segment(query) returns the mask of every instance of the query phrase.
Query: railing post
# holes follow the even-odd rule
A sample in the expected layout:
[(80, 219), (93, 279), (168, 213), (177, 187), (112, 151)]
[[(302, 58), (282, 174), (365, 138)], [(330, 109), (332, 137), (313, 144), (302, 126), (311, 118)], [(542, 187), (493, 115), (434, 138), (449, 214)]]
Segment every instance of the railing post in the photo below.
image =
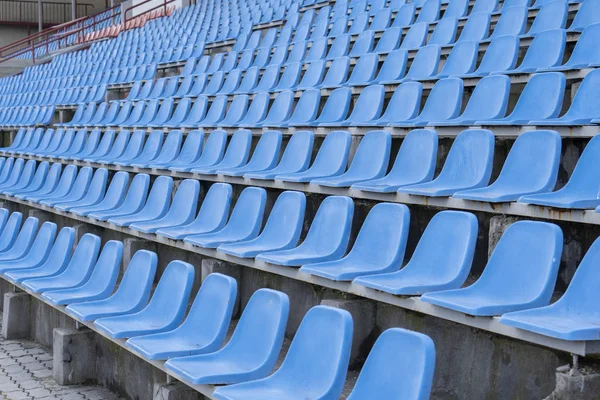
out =
[(72, 16), (71, 20), (73, 20), (77, 19), (77, 14), (76, 9), (77, 5), (76, 0), (72, 0), (71, 3), (72, 12)]
[(38, 32), (42, 32), (43, 28), (43, 17), (42, 4), (42, 0), (38, 0)]

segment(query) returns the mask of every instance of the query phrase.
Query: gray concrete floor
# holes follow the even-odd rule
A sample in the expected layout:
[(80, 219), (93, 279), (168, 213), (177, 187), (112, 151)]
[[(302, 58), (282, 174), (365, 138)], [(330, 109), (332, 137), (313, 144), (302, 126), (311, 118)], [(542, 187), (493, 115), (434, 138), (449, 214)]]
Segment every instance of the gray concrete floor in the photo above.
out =
[[(61, 386), (52, 379), (52, 354), (36, 343), (27, 341), (6, 340), (0, 339), (0, 400), (25, 400), (50, 399), (73, 400), (112, 400), (121, 398), (102, 387), (86, 385)], [(2, 320), (0, 312), (0, 325)]]

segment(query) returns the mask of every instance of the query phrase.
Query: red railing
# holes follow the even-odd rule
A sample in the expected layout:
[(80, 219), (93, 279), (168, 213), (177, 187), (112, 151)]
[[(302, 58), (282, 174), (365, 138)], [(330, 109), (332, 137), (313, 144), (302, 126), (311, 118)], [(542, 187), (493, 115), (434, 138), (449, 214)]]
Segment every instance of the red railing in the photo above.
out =
[[(85, 31), (91, 28), (92, 30), (103, 22), (115, 18), (120, 14), (119, 6), (115, 6), (90, 17), (83, 17), (42, 31), (19, 40), (1, 48), (0, 49), (0, 63), (26, 54), (31, 53), (31, 57), (35, 64), (35, 54), (37, 49), (45, 47), (47, 53), (51, 43), (58, 42), (58, 48), (68, 47), (68, 38), (76, 34), (81, 44), (85, 41)], [(107, 12), (107, 15), (101, 18), (98, 16)]]
[(145, 10), (139, 14), (135, 16), (128, 16), (128, 13), (132, 10), (137, 8), (154, 2), (159, 3), (157, 0), (145, 0), (141, 2), (125, 9), (124, 16), (125, 20), (124, 21), (125, 24), (131, 20), (137, 18), (154, 11), (162, 8), (165, 16), (167, 15), (167, 9), (168, 4), (175, 2), (177, 0), (163, 0), (157, 5), (149, 9)]
[[(32, 25), (38, 23), (38, 2), (34, 0), (0, 0), (0, 23), (5, 24), (23, 24)], [(63, 23), (71, 20), (72, 14), (71, 4), (52, 1), (44, 1), (42, 4), (42, 22), (45, 26)], [(93, 5), (88, 3), (77, 3), (76, 12), (78, 18), (88, 16), (90, 11), (93, 9)]]
[[(79, 19), (47, 29), (36, 34), (32, 35), (0, 48), (0, 63), (29, 53), (35, 64), (36, 50), (41, 48), (45, 48), (47, 54), (51, 43), (58, 43), (57, 49), (70, 46), (68, 38), (76, 36), (78, 44), (83, 44), (96, 40), (85, 33), (89, 30), (96, 31), (95, 27), (105, 21), (116, 17), (121, 14), (120, 6), (115, 6), (93, 16)], [(160, 3), (148, 9), (144, 9), (141, 13), (133, 17), (131, 10), (152, 3), (158, 3), (157, 0), (145, 0), (126, 9), (123, 14), (124, 20), (122, 20), (120, 28), (127, 29), (138, 26), (134, 24), (127, 24), (132, 20), (138, 19), (143, 19), (147, 14), (151, 14), (150, 18), (169, 14), (168, 5), (175, 2), (177, 0), (160, 0)], [(99, 19), (98, 15), (108, 13), (105, 17)], [(161, 13), (157, 13), (156, 10), (161, 10)]]

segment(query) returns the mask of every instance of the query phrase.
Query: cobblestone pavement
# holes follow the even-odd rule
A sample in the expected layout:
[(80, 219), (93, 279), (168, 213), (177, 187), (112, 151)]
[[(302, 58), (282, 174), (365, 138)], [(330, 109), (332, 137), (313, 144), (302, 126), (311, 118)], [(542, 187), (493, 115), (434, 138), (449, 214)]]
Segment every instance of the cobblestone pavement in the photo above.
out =
[[(38, 344), (26, 341), (4, 340), (0, 337), (0, 400), (23, 400), (42, 399), (47, 400), (51, 399), (72, 400), (115, 400), (120, 398), (106, 389), (98, 386), (85, 386), (81, 385), (71, 386), (61, 386), (52, 379), (52, 355)], [(0, 313), (0, 324), (3, 318)]]

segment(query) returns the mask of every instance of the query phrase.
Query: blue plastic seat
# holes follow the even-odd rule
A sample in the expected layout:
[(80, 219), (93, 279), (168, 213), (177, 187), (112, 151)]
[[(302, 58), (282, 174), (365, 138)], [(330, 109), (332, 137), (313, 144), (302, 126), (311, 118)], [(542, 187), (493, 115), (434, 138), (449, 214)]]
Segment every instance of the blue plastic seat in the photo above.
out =
[(187, 118), (182, 121), (179, 125), (181, 127), (193, 127), (199, 123), (204, 120), (208, 107), (208, 98), (204, 96), (200, 96), (194, 101)]
[(475, 69), (478, 56), (479, 46), (479, 42), (468, 41), (464, 41), (454, 45), (440, 73), (431, 78), (443, 78), (451, 76), (460, 76), (472, 73)]
[(499, 176), (494, 183), (486, 187), (457, 192), (452, 197), (489, 202), (500, 202), (515, 201), (524, 195), (547, 192), (553, 189), (556, 183), (561, 152), (561, 137), (556, 131), (527, 131), (518, 136), (507, 157)]
[[(421, 48), (425, 43), (428, 35), (429, 27), (426, 22), (418, 22), (413, 24), (405, 35), (399, 48), (400, 49), (409, 50)], [(439, 2), (439, 0), (426, 0), (429, 1)], [(422, 15), (421, 13), (419, 17)]]
[(457, 78), (445, 78), (437, 81), (431, 90), (420, 114), (414, 118), (402, 120), (395, 119), (390, 121), (390, 126), (403, 126), (407, 127), (420, 126), (425, 126), (431, 121), (443, 121), (449, 119), (455, 118), (459, 115), (462, 103), (464, 86), (462, 80)]
[(103, 198), (105, 193), (108, 177), (108, 170), (104, 168), (98, 168), (95, 172), (83, 194), (76, 194), (74, 193), (61, 200), (54, 202), (53, 207), (62, 211), (70, 211), (72, 208), (93, 206), (100, 202)]
[(555, 29), (541, 32), (534, 37), (521, 63), (516, 69), (503, 72), (508, 74), (513, 73), (523, 73), (530, 72), (557, 67), (562, 63), (564, 53), (566, 45), (566, 32), (561, 29)]
[(593, 25), (591, 25), (582, 32), (569, 58), (565, 64), (556, 66), (549, 68), (551, 70), (566, 70), (587, 68), (600, 65), (600, 58), (597, 53), (598, 43), (600, 36), (600, 23)]
[(593, 289), (597, 286), (598, 276), (597, 269), (600, 246), (600, 241), (596, 239), (588, 250), (577, 268), (568, 288), (562, 297), (551, 305), (533, 309), (506, 313), (500, 319), (501, 323), (543, 335), (560, 339), (572, 341), (579, 340), (583, 341), (596, 339), (599, 335), (598, 314), (594, 306), (597, 301), (597, 292)]
[(137, 213), (143, 206), (147, 196), (150, 182), (150, 177), (146, 174), (136, 174), (131, 181), (126, 194), (121, 198), (111, 199), (106, 196), (104, 201), (96, 206), (94, 210), (86, 210), (86, 214), (91, 218), (99, 220), (106, 220), (112, 217), (127, 215)]
[(557, 72), (534, 74), (526, 84), (511, 114), (504, 118), (493, 120), (483, 120), (475, 122), (478, 125), (523, 125), (527, 124), (532, 120), (537, 120), (552, 119), (557, 117), (562, 107), (566, 84), (566, 79), (564, 74)]
[(528, 36), (536, 36), (541, 33), (549, 30), (560, 29), (564, 29), (567, 22), (567, 18), (569, 14), (569, 4), (565, 1), (560, 0), (556, 1), (552, 1), (548, 2), (541, 7), (526, 34)]
[[(234, 92), (238, 87), (240, 83), (242, 71), (239, 69), (233, 69), (228, 73), (227, 77), (224, 82), (222, 87), (214, 94), (230, 94)], [(211, 92), (206, 94), (212, 94)]]
[(339, 57), (345, 56), (348, 54), (350, 46), (350, 35), (348, 34), (342, 33), (335, 36), (327, 54), (325, 57), (325, 60), (332, 60)]
[(112, 240), (105, 244), (86, 282), (80, 285), (72, 286), (55, 287), (49, 291), (44, 291), (41, 297), (52, 304), (57, 305), (63, 305), (88, 301), (101, 300), (107, 298), (113, 291), (116, 284), (120, 269), (121, 261), (123, 253), (123, 242)]
[(404, 76), (408, 59), (408, 52), (405, 50), (394, 50), (387, 54), (386, 58), (373, 81), (373, 83), (399, 81)]
[(325, 178), (311, 180), (311, 184), (334, 187), (348, 187), (355, 183), (365, 181), (382, 177), (387, 170), (391, 146), (391, 135), (385, 131), (371, 131), (366, 134), (361, 141), (357, 149), (351, 165), (346, 172), (341, 175)]
[(498, 0), (476, 0), (471, 11), (471, 14), (479, 12), (493, 13), (497, 8), (498, 6)]
[(258, 83), (258, 80), (260, 71), (260, 67), (253, 66), (246, 70), (239, 86), (233, 93), (236, 94), (247, 94), (253, 92)]
[(314, 133), (310, 131), (298, 131), (293, 134), (290, 139), (283, 154), (279, 163), (272, 168), (261, 171), (245, 172), (243, 176), (246, 178), (270, 180), (275, 178), (278, 174), (291, 174), (305, 171), (308, 167), (310, 162), (314, 140)]
[(340, 57), (333, 60), (329, 67), (321, 85), (320, 88), (337, 88), (345, 82), (347, 78), (350, 65), (350, 59), (347, 55), (343, 57)]
[(188, 97), (197, 97), (204, 93), (205, 90), (208, 82), (208, 75), (204, 74), (200, 74), (202, 75), (195, 76), (193, 85), (185, 96)]
[(582, 31), (588, 27), (595, 24), (600, 23), (600, 18), (598, 14), (600, 13), (600, 2), (597, 0), (590, 1), (585, 1), (581, 3), (580, 7), (571, 24), (568, 28), (569, 31)]
[[(427, 45), (418, 50), (409, 69), (406, 74), (400, 81), (419, 80), (428, 80), (438, 73), (439, 63), (441, 52), (441, 48), (437, 45)], [(389, 82), (380, 82), (384, 84)]]
[[(384, 31), (375, 48), (372, 53), (379, 54), (384, 54), (389, 53), (393, 51), (399, 47), (401, 41), (402, 35), (402, 28), (398, 27), (391, 27), (393, 28), (388, 28)], [(339, 54), (335, 57), (343, 56), (347, 54), (347, 50), (345, 54)]]
[[(51, 222), (44, 222), (37, 233), (32, 230), (31, 239), (25, 237), (21, 235), (18, 236), (13, 247), (2, 254), (0, 260), (0, 273), (4, 273), (8, 270), (13, 270), (26, 268), (39, 265), (46, 260), (56, 237), (57, 225)], [(23, 229), (27, 229), (33, 225), (29, 224), (29, 226), (24, 226)], [(29, 239), (26, 244), (23, 239)], [(22, 246), (24, 243), (26, 247)]]
[(310, 126), (314, 126), (330, 124), (341, 124), (346, 118), (350, 105), (352, 94), (352, 90), (348, 87), (341, 87), (331, 91), (324, 105), (318, 118), (311, 123)]
[(594, 136), (588, 143), (581, 155), (572, 173), (568, 182), (560, 189), (554, 192), (541, 193), (528, 195), (519, 198), (519, 203), (533, 204), (560, 208), (577, 209), (585, 209), (594, 208), (600, 205), (600, 199), (597, 198), (598, 188), (600, 185), (600, 170), (597, 165), (598, 155), (600, 151), (600, 138)]
[[(429, 182), (399, 187), (398, 192), (424, 196), (449, 196), (461, 190), (473, 189), (486, 186), (489, 182), (491, 176), (494, 150), (494, 134), (488, 130), (473, 129), (461, 132), (456, 138), (446, 158), (443, 168), (435, 179)], [(469, 168), (465, 168), (468, 164)]]
[(290, 249), (268, 252), (257, 255), (255, 259), (274, 264), (289, 266), (300, 266), (310, 263), (322, 262), (340, 259), (345, 253), (347, 248), (354, 209), (354, 204), (349, 197), (331, 196), (322, 201), (304, 241), (297, 247)]
[(581, 83), (574, 97), (568, 110), (563, 116), (556, 118), (548, 118), (544, 120), (533, 120), (528, 123), (532, 125), (554, 125), (558, 126), (563, 125), (584, 125), (594, 123), (595, 119), (599, 117), (599, 107), (600, 103), (598, 99), (600, 95), (596, 89), (600, 83), (600, 70), (594, 69), (587, 74)]
[(369, 26), (369, 30), (376, 31), (385, 31), (388, 27), (390, 23), (391, 15), (391, 9), (387, 8), (382, 8), (377, 11), (374, 16)]
[[(84, 167), (79, 170), (75, 179), (68, 185), (66, 179), (64, 186), (57, 186), (55, 190), (43, 199), (38, 202), (42, 204), (53, 207), (57, 204), (62, 203), (66, 203), (81, 200), (86, 194), (93, 176), (93, 169), (90, 167)], [(105, 174), (101, 173), (100, 172), (99, 179)], [(65, 167), (63, 175), (67, 172)]]
[(304, 265), (299, 271), (338, 281), (350, 281), (359, 276), (374, 273), (382, 273), (397, 270), (403, 259), (407, 240), (410, 221), (410, 211), (405, 205), (386, 203), (381, 203), (374, 206), (369, 212), (359, 232), (353, 247), (347, 255), (342, 259)]
[(30, 201), (37, 202), (55, 197), (59, 198), (67, 194), (71, 188), (76, 178), (78, 169), (75, 165), (67, 165), (62, 172), (62, 173), (58, 182), (53, 182), (47, 181), (45, 185), (38, 191), (28, 194), (24, 194), (22, 198)]
[(493, 39), (505, 35), (520, 35), (524, 33), (527, 25), (528, 7), (526, 6), (514, 6), (507, 8), (503, 7), (502, 12), (492, 34), (488, 39)]
[(10, 196), (14, 196), (14, 194), (22, 192), (32, 186), (39, 188), (45, 179), (49, 169), (49, 162), (41, 162), (36, 168), (35, 161), (30, 160), (26, 165), (17, 183), (5, 189), (0, 189), (0, 193)]
[(127, 187), (129, 183), (129, 173), (123, 171), (119, 171), (114, 174), (106, 191), (102, 200), (94, 204), (81, 204), (78, 206), (72, 207), (69, 211), (75, 214), (85, 216), (93, 212), (111, 210), (120, 206), (124, 199), (127, 192)]
[(289, 312), (289, 299), (286, 294), (268, 289), (260, 289), (253, 294), (248, 303), (230, 340), (222, 349), (211, 353), (170, 359), (166, 364), (166, 368), (189, 382), (196, 383), (227, 384), (262, 378), (268, 375), (274, 367), (282, 345)]
[[(300, 80), (300, 76), (302, 69), (302, 64), (298, 62), (294, 62), (286, 65), (283, 72), (276, 85), (271, 89), (276, 92), (284, 91), (295, 88), (298, 84)], [(281, 67), (277, 67), (278, 70)], [(258, 87), (256, 90), (258, 91)]]
[(104, 332), (114, 338), (127, 338), (169, 331), (177, 327), (183, 320), (191, 290), (194, 277), (194, 267), (182, 261), (171, 261), (167, 266), (147, 306), (140, 311), (130, 314), (99, 318), (94, 323), (97, 329)]
[[(145, 131), (139, 130), (135, 130), (124, 153), (117, 159), (110, 162), (112, 164), (123, 166), (129, 166), (135, 163), (144, 163), (152, 160), (159, 154), (164, 138), (164, 133), (159, 130), (154, 130), (149, 134), (147, 140), (145, 137)], [(100, 162), (104, 162), (101, 159)]]
[(337, 399), (341, 394), (346, 377), (352, 343), (353, 327), (352, 317), (347, 311), (325, 306), (316, 306), (309, 310), (304, 317), (292, 342), (288, 352), (280, 368), (274, 373), (266, 378), (219, 388), (214, 393), (214, 398), (222, 400), (237, 400), (254, 398), (265, 400), (272, 400), (284, 398), (291, 400), (316, 399)]
[(201, 130), (192, 130), (187, 135), (179, 153), (174, 158), (166, 157), (159, 161), (158, 158), (162, 158), (162, 154), (164, 154), (166, 143), (168, 139), (166, 140), (161, 152), (161, 156), (151, 162), (148, 166), (150, 168), (163, 169), (169, 167), (186, 166), (196, 161), (200, 156), (202, 151), (202, 147), (204, 143), (204, 132)]
[(302, 90), (311, 89), (321, 84), (325, 71), (325, 60), (318, 60), (308, 63), (308, 66), (302, 78), (295, 89)]
[(503, 73), (506, 71), (512, 70), (515, 68), (518, 57), (519, 43), (519, 37), (515, 36), (501, 36), (491, 41), (478, 67), (473, 73), (463, 75), (463, 77), (482, 77), (489, 74), (496, 73)]
[(476, 216), (466, 212), (446, 210), (438, 213), (432, 218), (425, 229), (409, 262), (400, 270), (400, 262), (386, 273), (378, 273), (360, 276), (353, 280), (353, 283), (396, 295), (412, 296), (435, 291), (461, 288), (468, 276), (473, 259), (478, 233), (478, 224)]
[[(200, 174), (216, 174), (218, 170), (239, 167), (246, 164), (249, 156), (252, 138), (252, 131), (240, 129), (233, 134), (224, 156), (222, 158), (218, 163), (213, 163), (207, 164), (201, 157), (196, 164), (192, 166), (191, 171), (192, 172)], [(206, 153), (206, 149), (203, 153)]]
[(199, 167), (213, 166), (220, 162), (225, 152), (227, 141), (227, 133), (222, 130), (215, 130), (210, 133), (207, 139), (203, 150), (198, 158), (192, 164), (178, 165), (173, 165), (168, 168), (174, 171), (189, 172), (192, 168)]
[[(427, 43), (430, 45), (438, 45), (443, 46), (450, 45), (454, 43), (456, 39), (456, 35), (458, 24), (458, 19), (453, 17), (446, 17), (448, 10), (444, 14), (444, 18), (437, 22), (436, 26), (429, 39)], [(460, 0), (456, 2), (452, 1), (448, 7), (455, 3), (460, 3)]]
[(17, 193), (11, 194), (16, 198), (20, 199), (24, 199), (30, 195), (35, 195), (36, 193), (40, 193), (44, 191), (51, 190), (55, 188), (60, 178), (62, 170), (62, 164), (58, 163), (54, 163), (49, 169), (48, 171), (39, 182), (32, 182), (32, 184), (25, 189), (21, 190)]
[(261, 234), (255, 238), (222, 244), (218, 247), (218, 251), (243, 258), (249, 258), (254, 257), (260, 253), (271, 251), (288, 249), (297, 246), (301, 233), (306, 205), (306, 199), (304, 194), (297, 192), (288, 192), (283, 193), (278, 197)]
[[(352, 391), (347, 400), (364, 400), (372, 398), (383, 400), (396, 398), (400, 394), (407, 399), (426, 399), (430, 397), (433, 381), (436, 358), (435, 346), (430, 337), (423, 334), (399, 328), (391, 328), (383, 332), (378, 338), (370, 352)], [(392, 369), (400, 373), (384, 373)]]
[(216, 231), (186, 236), (184, 242), (197, 246), (207, 248), (216, 248), (221, 244), (253, 239), (258, 236), (262, 223), (266, 200), (266, 192), (263, 188), (249, 187), (242, 191), (227, 223), (222, 229)]
[[(146, 104), (143, 100), (135, 104), (127, 118), (127, 119), (117, 126), (124, 127), (128, 127), (132, 126), (138, 122), (145, 115), (146, 109)], [(154, 116), (149, 114), (148, 121)], [(155, 106), (159, 103), (153, 101), (153, 105)], [(152, 112), (152, 110), (149, 111)]]
[(426, 22), (433, 22), (438, 20), (440, 12), (441, 2), (440, 0), (425, 0), (422, 4), (420, 9), (419, 14), (415, 22), (415, 23)]
[(470, 41), (479, 42), (488, 38), (490, 27), (490, 14), (487, 12), (475, 12), (472, 10), (468, 18), (456, 43), (459, 43), (463, 41)]
[(267, 131), (262, 133), (251, 158), (247, 165), (224, 169), (218, 169), (217, 174), (229, 176), (242, 176), (248, 172), (259, 172), (271, 169), (276, 165), (279, 159), (282, 139), (282, 135), (280, 131)]
[(98, 236), (90, 234), (85, 234), (81, 238), (68, 263), (63, 269), (57, 270), (59, 266), (54, 266), (54, 271), (45, 270), (45, 275), (28, 278), (22, 281), (22, 286), (34, 293), (39, 293), (54, 289), (76, 287), (83, 284), (88, 280), (100, 252), (101, 242)]
[(309, 182), (314, 179), (323, 178), (341, 175), (345, 170), (348, 160), (351, 139), (351, 135), (346, 131), (333, 131), (326, 136), (311, 167), (304, 171), (295, 173), (287, 173), (278, 175), (274, 178), (277, 180), (293, 182)]
[(146, 233), (152, 233), (161, 228), (165, 228), (187, 224), (193, 220), (196, 212), (200, 187), (200, 182), (195, 180), (185, 179), (180, 183), (174, 196), (168, 211), (163, 215), (159, 217), (143, 220), (139, 220), (129, 225), (132, 229)]
[(161, 127), (172, 128), (176, 128), (180, 126), (187, 118), (189, 114), (192, 104), (192, 100), (188, 98), (184, 98), (179, 101), (177, 106), (169, 119), (160, 125)]
[[(4, 225), (0, 234), (0, 253), (4, 252), (11, 248), (14, 244), (20, 232), (22, 219), (23, 217), (21, 213), (17, 212), (12, 212), (8, 218), (8, 219)], [(32, 221), (29, 225), (33, 224)]]
[(292, 113), (292, 107), (294, 100), (294, 93), (290, 90), (284, 90), (286, 91), (279, 92), (270, 107), (267, 115), (263, 121), (255, 126), (260, 127), (278, 127), (287, 121), (290, 117)]
[(144, 106), (144, 102), (139, 102), (134, 106), (132, 102), (126, 100), (121, 106), (118, 113), (114, 119), (110, 120), (106, 119), (102, 121), (95, 125), (96, 127), (103, 126), (120, 126), (125, 124), (129, 119), (134, 112), (139, 113)]
[(388, 103), (386, 110), (380, 118), (369, 121), (362, 121), (359, 125), (368, 126), (379, 126), (386, 125), (397, 119), (399, 121), (403, 121), (414, 118), (418, 115), (421, 102), (422, 88), (422, 84), (418, 82), (404, 82), (397, 87)]
[(563, 233), (557, 225), (534, 221), (519, 221), (509, 226), (502, 236), (489, 259), (486, 267), (478, 280), (468, 287), (425, 294), (420, 297), (422, 301), (476, 316), (493, 316), (516, 311), (548, 305), (553, 292), (559, 267), (563, 244)]
[[(126, 150), (131, 138), (131, 133), (127, 130), (121, 130), (113, 142), (114, 131), (109, 131), (105, 132), (103, 139), (94, 153), (88, 157), (82, 159), (85, 161), (92, 162), (99, 162), (106, 161), (107, 164), (120, 157)], [(135, 141), (138, 149), (141, 145), (141, 136)]]
[(316, 89), (308, 89), (302, 93), (293, 112), (288, 120), (280, 122), (279, 124), (266, 124), (274, 126), (307, 126), (315, 121), (319, 108), (321, 96), (320, 90)]
[[(46, 276), (45, 270), (51, 268), (61, 270), (67, 265), (73, 246), (75, 235), (74, 228), (66, 227), (61, 229), (56, 239), (51, 245), (52, 246), (46, 254), (39, 254), (43, 258), (37, 257), (32, 257), (28, 262), (16, 263), (12, 262), (4, 267), (1, 272), (4, 279), (14, 283), (18, 283), (26, 279), (38, 276)], [(11, 221), (9, 220), (5, 229), (12, 229), (9, 225)]]
[(344, 85), (349, 86), (357, 86), (368, 85), (375, 78), (379, 61), (379, 55), (372, 53), (368, 53), (363, 55), (358, 59), (350, 76)]
[(156, 178), (153, 184), (149, 194), (142, 208), (138, 211), (134, 213), (130, 213), (123, 215), (109, 217), (107, 221), (118, 226), (128, 226), (133, 223), (141, 221), (146, 221), (161, 218), (167, 213), (173, 188), (173, 178), (164, 175)]
[(200, 207), (198, 214), (194, 220), (189, 223), (171, 227), (158, 229), (155, 233), (160, 236), (164, 236), (175, 240), (182, 239), (187, 235), (207, 233), (222, 229), (227, 222), (232, 195), (232, 190), (231, 185), (223, 183), (214, 183), (209, 189)]
[(270, 94), (266, 92), (259, 93), (255, 93), (251, 103), (250, 104), (245, 115), (236, 125), (240, 127), (253, 127), (261, 123), (265, 119), (267, 115), (270, 98)]
[(68, 314), (73, 315), (83, 321), (90, 321), (104, 317), (108, 317), (134, 313), (138, 312), (147, 304), (152, 287), (152, 283), (156, 272), (157, 258), (156, 254), (145, 250), (140, 250), (134, 254), (115, 293), (111, 296), (105, 299), (70, 304), (65, 310)]
[(439, 126), (470, 125), (479, 120), (492, 120), (504, 118), (507, 109), (510, 92), (510, 78), (505, 75), (493, 75), (482, 78), (477, 84), (462, 114), (455, 118), (442, 121), (430, 121), (428, 125)]
[(352, 184), (352, 189), (375, 192), (394, 192), (400, 187), (429, 181), (432, 179), (435, 167), (438, 143), (438, 137), (436, 132), (432, 130), (419, 129), (409, 132), (404, 139), (396, 157), (393, 167), (385, 177), (360, 182)]
[(131, 338), (124, 344), (146, 358), (153, 360), (164, 360), (176, 357), (184, 357), (199, 354), (211, 353), (217, 351), (222, 345), (230, 323), (237, 294), (237, 283), (235, 279), (218, 273), (212, 273), (203, 282), (186, 319), (180, 326), (171, 331)]

